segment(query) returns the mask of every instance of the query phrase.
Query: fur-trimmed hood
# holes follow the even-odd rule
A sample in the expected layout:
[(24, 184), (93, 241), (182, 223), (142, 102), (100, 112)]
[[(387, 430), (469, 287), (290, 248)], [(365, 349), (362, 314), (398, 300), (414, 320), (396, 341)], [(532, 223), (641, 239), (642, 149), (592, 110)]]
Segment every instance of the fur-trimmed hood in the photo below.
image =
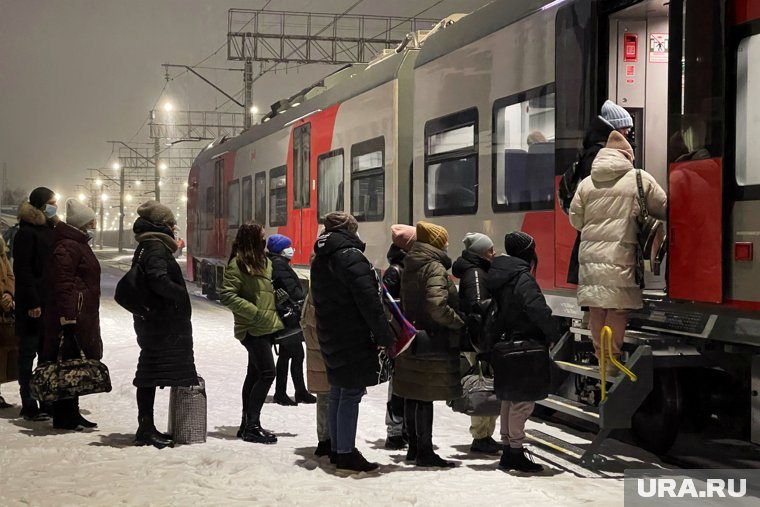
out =
[(36, 208), (28, 202), (25, 202), (20, 205), (17, 216), (20, 221), (33, 225), (45, 225), (47, 221), (44, 212)]

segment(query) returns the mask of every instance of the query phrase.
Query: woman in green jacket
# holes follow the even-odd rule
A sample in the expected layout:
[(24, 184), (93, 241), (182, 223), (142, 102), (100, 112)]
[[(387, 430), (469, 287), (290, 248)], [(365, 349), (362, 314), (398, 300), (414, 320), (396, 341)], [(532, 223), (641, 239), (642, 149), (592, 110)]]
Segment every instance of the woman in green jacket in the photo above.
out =
[(262, 428), (260, 422), (260, 413), (276, 373), (272, 349), (273, 335), (283, 327), (276, 310), (272, 281), (272, 265), (265, 253), (265, 235), (261, 225), (249, 223), (240, 227), (232, 247), (230, 259), (224, 275), (220, 301), (233, 312), (235, 337), (239, 339), (248, 352), (248, 368), (242, 391), (243, 412), (241, 425), (237, 435), (246, 441), (269, 444), (276, 443), (276, 435)]

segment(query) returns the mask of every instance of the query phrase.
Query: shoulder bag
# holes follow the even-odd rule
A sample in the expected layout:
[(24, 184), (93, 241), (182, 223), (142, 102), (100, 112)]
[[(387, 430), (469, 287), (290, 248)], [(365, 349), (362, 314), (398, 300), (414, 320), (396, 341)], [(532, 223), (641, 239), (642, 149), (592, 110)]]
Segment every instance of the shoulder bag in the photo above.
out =
[(131, 313), (136, 316), (145, 318), (151, 310), (147, 304), (145, 285), (145, 272), (140, 262), (143, 251), (143, 247), (139, 247), (129, 271), (119, 280), (115, 289), (114, 300), (121, 306)]

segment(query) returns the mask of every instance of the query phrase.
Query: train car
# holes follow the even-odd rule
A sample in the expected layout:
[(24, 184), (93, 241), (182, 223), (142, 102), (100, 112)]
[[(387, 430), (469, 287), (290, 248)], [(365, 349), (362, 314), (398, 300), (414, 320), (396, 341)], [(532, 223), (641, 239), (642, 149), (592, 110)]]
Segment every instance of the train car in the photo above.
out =
[[(234, 139), (216, 141), (200, 154), (191, 171), (188, 195), (188, 240), (193, 278), (213, 297), (236, 226), (252, 218), (295, 239), (296, 264), (306, 265), (323, 214), (341, 208), (356, 214), (370, 261), (382, 269), (391, 224), (426, 219), (447, 227), (454, 256), (466, 231), (484, 231), (497, 242), (510, 230), (524, 230), (536, 237), (539, 257), (538, 279), (557, 318), (568, 330), (551, 352), (557, 366), (555, 393), (541, 403), (545, 411), (560, 412), (597, 428), (597, 437), (585, 451), (559, 446), (588, 464), (596, 463), (596, 449), (612, 431), (630, 428), (640, 444), (657, 451), (666, 450), (684, 426), (700, 427), (716, 416), (735, 425), (745, 438), (760, 443), (760, 261), (752, 254), (760, 229), (760, 152), (750, 136), (760, 127), (756, 112), (760, 99), (760, 6), (751, 0), (509, 0), (491, 2), (469, 15), (452, 17), (375, 64), (347, 67), (301, 95), (274, 105), (268, 120)], [(636, 161), (668, 190), (667, 248), (660, 273), (648, 272), (644, 308), (632, 316), (623, 354), (636, 377), (619, 376), (601, 400), (598, 369), (590, 363), (591, 348), (573, 287), (565, 279), (575, 233), (554, 198), (560, 175), (573, 163), (587, 126), (608, 97), (628, 109), (634, 119)], [(558, 447), (547, 435), (533, 434), (534, 440)]]

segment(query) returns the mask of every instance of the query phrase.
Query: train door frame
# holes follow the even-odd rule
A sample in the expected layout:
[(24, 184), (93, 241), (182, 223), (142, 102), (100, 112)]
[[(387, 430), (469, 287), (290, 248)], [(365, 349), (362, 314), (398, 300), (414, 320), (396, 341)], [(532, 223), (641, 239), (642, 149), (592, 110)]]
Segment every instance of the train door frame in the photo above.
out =
[(304, 259), (305, 253), (303, 246), (310, 238), (306, 238), (304, 234), (304, 226), (309, 218), (304, 216), (304, 212), (312, 209), (316, 204), (312, 198), (312, 164), (313, 146), (312, 123), (307, 121), (294, 126), (291, 133), (292, 140), (290, 157), (292, 161), (291, 171), (292, 191), (288, 200), (292, 199), (292, 216), (295, 235), (292, 239), (297, 250), (294, 255), (294, 263), (303, 264), (308, 262), (308, 258)]

